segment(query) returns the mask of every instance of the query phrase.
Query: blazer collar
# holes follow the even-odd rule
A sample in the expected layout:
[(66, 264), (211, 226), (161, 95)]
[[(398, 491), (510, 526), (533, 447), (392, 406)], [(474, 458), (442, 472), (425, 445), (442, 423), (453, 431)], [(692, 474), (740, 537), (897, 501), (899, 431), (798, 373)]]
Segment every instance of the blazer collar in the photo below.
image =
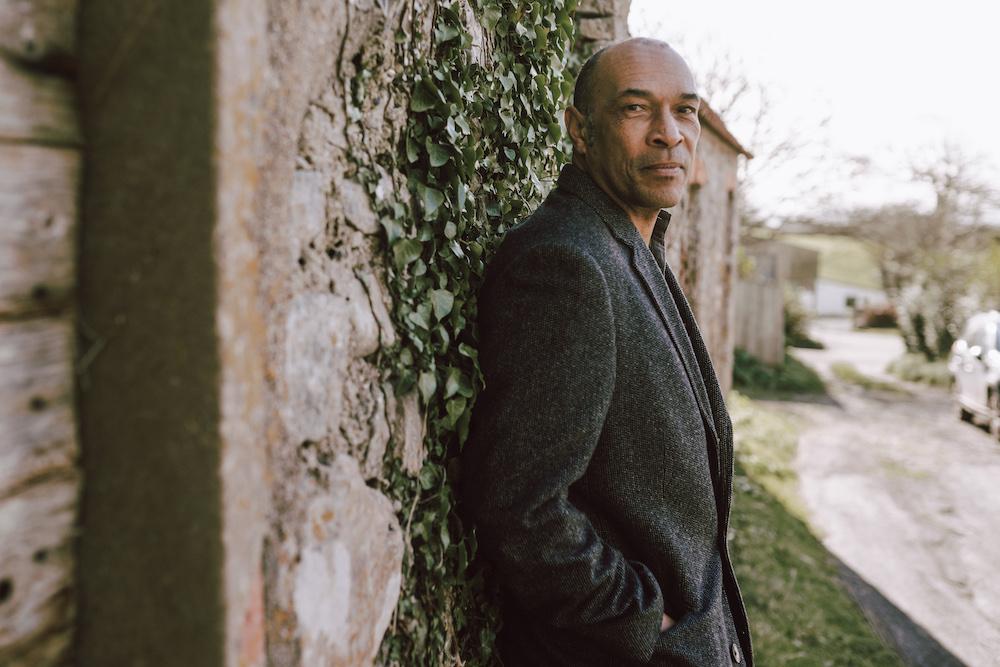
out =
[[(568, 163), (562, 167), (556, 186), (571, 192), (593, 208), (604, 221), (615, 236), (635, 251), (647, 246), (635, 226), (621, 207), (596, 184), (588, 174), (572, 163)], [(653, 242), (662, 241), (670, 222), (671, 216), (669, 212), (661, 209), (654, 227)]]

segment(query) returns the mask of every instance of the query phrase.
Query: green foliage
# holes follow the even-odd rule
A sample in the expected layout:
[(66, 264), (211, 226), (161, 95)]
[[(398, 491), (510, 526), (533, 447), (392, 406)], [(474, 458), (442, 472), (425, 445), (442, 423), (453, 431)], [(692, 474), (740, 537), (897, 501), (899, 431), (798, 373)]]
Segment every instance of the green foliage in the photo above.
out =
[[(474, 536), (464, 530), (456, 509), (457, 454), (468, 435), (471, 407), (482, 384), (476, 349), (476, 296), (487, 261), (506, 229), (527, 214), (540, 200), (565, 158), (559, 116), (573, 85), (566, 75), (575, 36), (573, 14), (578, 0), (473, 0), (472, 9), (489, 40), (476, 45), (461, 2), (436, 2), (430, 51), (422, 55), (405, 54), (400, 60), (410, 64), (396, 76), (396, 94), (409, 97), (409, 118), (396, 154), (378, 156), (379, 165), (357, 164), (382, 222), (389, 257), (388, 284), (394, 303), (393, 317), (400, 342), (382, 356), (397, 395), (418, 390), (426, 412), (426, 460), (416, 480), (405, 473), (395, 459), (387, 461), (388, 473), (384, 492), (397, 501), (408, 544), (401, 598), (380, 651), (379, 663), (392, 665), (491, 664), (497, 616), (479, 575), (469, 570), (476, 551)], [(406, 174), (409, 197), (387, 198), (378, 187), (380, 167)], [(399, 35), (399, 49), (413, 50), (405, 34)], [(366, 92), (356, 84), (355, 96)]]
[(735, 351), (733, 378), (733, 386), (756, 395), (767, 393), (782, 394), (823, 394), (826, 390), (823, 381), (814, 370), (798, 361), (795, 357), (787, 353), (782, 364), (777, 366), (764, 363), (738, 347)]
[(801, 303), (796, 292), (791, 289), (785, 290), (783, 307), (784, 313), (784, 333), (786, 346), (813, 349), (824, 349), (824, 344), (811, 338), (808, 333), (808, 327), (810, 320), (809, 314)]
[(945, 360), (929, 361), (921, 354), (907, 353), (889, 363), (887, 371), (905, 381), (916, 382), (935, 386), (948, 387), (952, 381), (952, 377)]
[(805, 513), (796, 495), (798, 482), (792, 465), (796, 452), (798, 435), (796, 422), (733, 391), (728, 400), (736, 437), (736, 459), (730, 545), (752, 628), (757, 663), (763, 665), (818, 665), (870, 667), (901, 664), (899, 658), (878, 639), (865, 617), (841, 586), (835, 562), (804, 521)]

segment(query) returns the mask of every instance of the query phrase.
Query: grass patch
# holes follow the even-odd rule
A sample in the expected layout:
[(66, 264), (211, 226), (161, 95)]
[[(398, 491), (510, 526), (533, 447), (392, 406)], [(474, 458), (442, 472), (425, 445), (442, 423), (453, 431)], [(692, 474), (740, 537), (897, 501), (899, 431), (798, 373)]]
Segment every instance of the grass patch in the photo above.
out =
[(803, 364), (786, 351), (784, 362), (780, 365), (771, 365), (763, 362), (738, 347), (735, 352), (733, 383), (735, 387), (754, 396), (808, 394), (824, 394), (826, 390), (823, 381), (814, 370)]
[(891, 362), (887, 368), (888, 372), (905, 381), (916, 382), (935, 386), (946, 387), (950, 385), (952, 377), (947, 367), (947, 362), (943, 360), (929, 361), (922, 355), (907, 353)]
[(736, 456), (746, 474), (784, 505), (788, 509), (803, 519), (807, 517), (798, 492), (798, 481), (794, 468), (800, 424), (797, 420), (781, 412), (764, 409), (746, 396), (734, 391), (727, 402), (734, 427)]
[(874, 633), (861, 611), (841, 586), (834, 561), (799, 516), (795, 475), (792, 467), (797, 441), (796, 424), (785, 416), (762, 408), (734, 391), (729, 400), (738, 442), (730, 546), (751, 622), (757, 665), (780, 665), (878, 667), (902, 665), (900, 659)]
[(806, 349), (825, 349), (825, 345), (821, 342), (807, 336), (799, 335), (786, 336), (786, 344), (791, 347)]
[(860, 387), (867, 390), (883, 391), (901, 394), (910, 394), (907, 390), (892, 382), (886, 382), (866, 375), (857, 370), (853, 365), (847, 362), (834, 362), (830, 368), (835, 377), (843, 381)]

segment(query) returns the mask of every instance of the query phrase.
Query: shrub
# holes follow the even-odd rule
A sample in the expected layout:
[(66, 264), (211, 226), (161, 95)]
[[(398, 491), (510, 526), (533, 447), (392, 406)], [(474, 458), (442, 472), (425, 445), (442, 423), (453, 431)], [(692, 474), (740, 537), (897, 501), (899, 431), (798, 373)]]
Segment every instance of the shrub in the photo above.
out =
[(735, 354), (733, 377), (734, 386), (749, 392), (771, 392), (797, 394), (821, 394), (826, 392), (824, 383), (814, 370), (804, 364), (786, 352), (782, 365), (769, 365), (737, 347)]

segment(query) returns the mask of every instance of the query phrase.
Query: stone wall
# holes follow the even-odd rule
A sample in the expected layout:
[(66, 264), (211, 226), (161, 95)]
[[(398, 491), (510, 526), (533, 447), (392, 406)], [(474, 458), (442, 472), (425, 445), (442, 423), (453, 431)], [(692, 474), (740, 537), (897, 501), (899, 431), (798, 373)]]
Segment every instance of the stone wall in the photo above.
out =
[(80, 479), (74, 409), (75, 240), (77, 231), (77, 194), (81, 154), (75, 90), (75, 2), (68, 0), (17, 0), (0, 4), (0, 664), (14, 666), (61, 664), (67, 659), (74, 613), (72, 544)]
[[(275, 1), (268, 3), (268, 69), (265, 85), (265, 141), (261, 148), (262, 179), (258, 199), (262, 219), (256, 236), (261, 258), (263, 311), (267, 314), (268, 450), (270, 465), (270, 505), (264, 547), (264, 610), (268, 662), (283, 665), (366, 665), (372, 662), (388, 626), (400, 592), (404, 538), (394, 505), (379, 491), (386, 454), (402, 456), (412, 474), (418, 473), (422, 462), (422, 417), (416, 395), (396, 396), (377, 366), (379, 350), (396, 342), (385, 283), (380, 225), (356, 167), (396, 145), (407, 116), (406, 99), (394, 99), (389, 84), (414, 49), (426, 48), (432, 5), (419, 12), (409, 3), (351, 2), (304, 2), (297, 5)], [(383, 167), (380, 187), (386, 196), (406, 190), (405, 178)], [(351, 89), (361, 76), (372, 94), (358, 98)], [(405, 34), (414, 42), (397, 50), (395, 33)]]
[(731, 387), (733, 357), (735, 305), (732, 289), (736, 278), (736, 245), (739, 234), (739, 217), (736, 212), (739, 152), (703, 119), (695, 167), (691, 176), (687, 196), (674, 210), (666, 241), (669, 263), (677, 275), (692, 306), (724, 392)]

